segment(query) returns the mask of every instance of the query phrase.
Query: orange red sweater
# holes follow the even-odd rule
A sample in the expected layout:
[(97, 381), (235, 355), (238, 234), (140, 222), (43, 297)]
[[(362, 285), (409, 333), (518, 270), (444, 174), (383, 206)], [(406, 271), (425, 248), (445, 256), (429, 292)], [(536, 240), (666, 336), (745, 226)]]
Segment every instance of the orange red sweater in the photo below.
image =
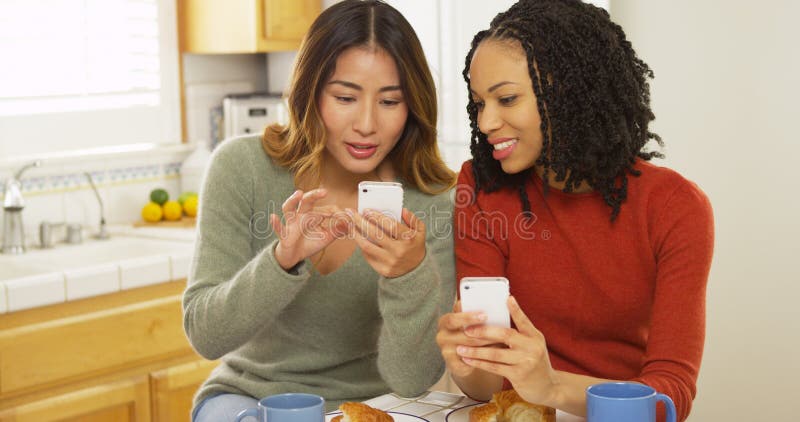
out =
[(708, 199), (698, 187), (672, 170), (638, 160), (634, 167), (643, 173), (640, 177), (628, 176), (628, 196), (616, 221), (610, 222), (610, 209), (598, 193), (568, 194), (551, 189), (545, 199), (541, 180), (532, 180), (526, 188), (534, 215), (529, 221), (524, 218), (518, 192), (506, 189), (488, 194), (482, 191), (476, 197), (471, 162), (465, 163), (460, 173), (456, 196), (456, 259), (458, 279), (468, 276), (505, 276), (510, 280), (511, 292), (534, 324), (545, 336), (554, 369), (597, 377), (642, 382), (671, 397), (675, 403), (680, 421), (684, 420), (690, 412), (704, 345), (706, 285), (713, 252), (714, 235), (712, 209)]

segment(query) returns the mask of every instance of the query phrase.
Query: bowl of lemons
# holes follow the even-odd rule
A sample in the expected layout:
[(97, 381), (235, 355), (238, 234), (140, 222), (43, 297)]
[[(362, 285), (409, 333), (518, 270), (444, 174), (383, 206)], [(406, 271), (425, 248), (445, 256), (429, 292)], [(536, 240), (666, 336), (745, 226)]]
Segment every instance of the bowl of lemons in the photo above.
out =
[(198, 209), (198, 204), (199, 198), (197, 192), (182, 192), (176, 200), (171, 200), (168, 191), (162, 188), (157, 188), (150, 191), (149, 200), (143, 207), (141, 211), (141, 216), (144, 223), (149, 224), (169, 223), (180, 222), (183, 220), (188, 220), (186, 225), (193, 225)]

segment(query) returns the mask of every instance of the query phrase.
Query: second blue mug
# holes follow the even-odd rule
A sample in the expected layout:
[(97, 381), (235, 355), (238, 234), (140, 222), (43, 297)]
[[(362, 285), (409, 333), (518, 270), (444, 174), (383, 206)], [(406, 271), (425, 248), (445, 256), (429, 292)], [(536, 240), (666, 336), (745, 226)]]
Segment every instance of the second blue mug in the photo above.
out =
[(612, 382), (593, 385), (586, 389), (587, 409), (587, 422), (656, 422), (656, 403), (661, 400), (666, 406), (667, 422), (676, 422), (676, 410), (673, 402), (669, 396), (657, 392), (651, 387), (642, 384), (627, 382)]

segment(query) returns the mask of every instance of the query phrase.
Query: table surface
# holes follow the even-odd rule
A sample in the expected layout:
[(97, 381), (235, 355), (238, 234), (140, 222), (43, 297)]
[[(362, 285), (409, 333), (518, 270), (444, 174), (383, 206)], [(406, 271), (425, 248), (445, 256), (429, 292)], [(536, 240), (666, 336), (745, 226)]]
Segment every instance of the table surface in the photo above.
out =
[[(448, 420), (447, 415), (461, 408), (481, 403), (462, 395), (437, 391), (430, 391), (416, 398), (404, 398), (391, 393), (368, 400), (363, 402), (373, 407), (386, 411), (402, 413), (417, 416), (429, 422), (467, 422), (467, 420), (456, 420), (452, 417)], [(557, 422), (584, 422), (584, 418), (557, 411)]]

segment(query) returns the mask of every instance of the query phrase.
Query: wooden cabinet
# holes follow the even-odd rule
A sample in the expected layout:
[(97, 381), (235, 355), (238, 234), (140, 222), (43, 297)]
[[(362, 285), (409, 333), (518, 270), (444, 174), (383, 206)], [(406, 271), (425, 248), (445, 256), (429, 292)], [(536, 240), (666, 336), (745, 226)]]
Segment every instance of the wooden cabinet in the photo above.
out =
[(18, 406), (0, 413), (0, 421), (36, 422), (59, 421), (91, 422), (123, 421), (151, 421), (150, 414), (150, 398), (148, 388), (148, 378), (144, 376), (139, 376), (49, 397)]
[(189, 421), (192, 401), (194, 394), (216, 365), (216, 363), (204, 360), (199, 360), (164, 369), (151, 373), (150, 382), (152, 406), (152, 422)]
[(293, 50), (298, 48), (303, 37), (313, 21), (321, 10), (321, 0), (178, 0), (178, 7), (180, 42), (181, 51), (191, 53), (248, 53)]
[(188, 421), (194, 392), (217, 364), (203, 359), (192, 350), (183, 332), (181, 312), (181, 295), (186, 281), (177, 281), (46, 307), (0, 315), (0, 421)]

